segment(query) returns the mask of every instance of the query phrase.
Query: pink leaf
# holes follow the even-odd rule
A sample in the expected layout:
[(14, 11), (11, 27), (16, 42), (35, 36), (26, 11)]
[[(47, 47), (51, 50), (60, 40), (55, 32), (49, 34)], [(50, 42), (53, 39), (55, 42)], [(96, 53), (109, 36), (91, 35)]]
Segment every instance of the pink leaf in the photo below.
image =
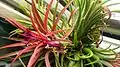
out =
[(49, 55), (50, 51), (48, 51), (45, 55), (45, 59), (46, 67), (51, 67), (49, 60)]
[(15, 44), (11, 44), (1, 47), (0, 48), (1, 49), (7, 48), (16, 47), (25, 46), (27, 44), (21, 43), (13, 43)]
[(31, 45), (33, 46), (29, 46), (22, 50), (23, 51), (18, 52), (17, 56), (15, 57), (11, 64), (11, 66), (13, 62), (14, 63), (19, 57), (20, 56), (24, 53), (25, 53), (32, 49), (36, 47), (38, 45)]
[(34, 67), (34, 66), (40, 55), (40, 51), (45, 47), (40, 47), (43, 46), (43, 43), (41, 43), (35, 48), (34, 52), (31, 57), (27, 66), (28, 67)]
[[(19, 50), (19, 51), (12, 52), (4, 55), (2, 56), (0, 56), (0, 59), (6, 58), (17, 55), (17, 53), (21, 52), (23, 50)], [(23, 53), (26, 53), (34, 50), (28, 50)]]

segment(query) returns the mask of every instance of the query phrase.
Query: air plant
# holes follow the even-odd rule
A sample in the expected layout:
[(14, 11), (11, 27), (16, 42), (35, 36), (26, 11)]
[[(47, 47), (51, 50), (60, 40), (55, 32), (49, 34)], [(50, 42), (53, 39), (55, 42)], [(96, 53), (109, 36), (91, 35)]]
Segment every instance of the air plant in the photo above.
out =
[[(33, 67), (36, 63), (36, 62), (39, 58), (42, 52), (40, 51), (45, 51), (44, 53), (45, 55), (46, 67), (50, 67), (50, 63), (48, 58), (49, 54), (53, 51), (53, 49), (63, 52), (64, 47), (63, 46), (60, 42), (61, 41), (70, 42), (69, 40), (65, 40), (56, 38), (56, 34), (57, 34), (64, 31), (65, 30), (59, 29), (60, 30), (55, 30), (55, 31), (51, 29), (55, 29), (58, 22), (60, 18), (59, 16), (57, 19), (56, 19), (54, 24), (53, 25), (54, 28), (50, 29), (52, 30), (48, 29), (47, 25), (48, 27), (48, 17), (51, 5), (52, 5), (53, 1), (54, 0), (51, 0), (50, 5), (49, 3), (45, 14), (44, 22), (41, 18), (35, 6), (35, 4), (33, 0), (32, 1), (32, 11), (30, 15), (31, 20), (32, 24), (32, 26), (34, 30), (29, 30), (31, 29), (27, 28), (20, 23), (13, 19), (9, 18), (5, 19), (14, 26), (21, 30), (23, 33), (19, 35), (23, 36), (23, 38), (21, 42), (19, 43), (11, 44), (0, 48), (0, 49), (12, 47), (25, 46), (26, 46), (23, 50), (19, 50), (18, 53), (15, 53), (17, 52), (11, 54), (10, 56), (17, 54), (16, 55), (17, 55), (12, 62), (13, 64), (22, 54), (27, 53), (33, 51), (33, 53), (31, 57), (27, 66), (28, 67)], [(59, 15), (60, 16), (62, 15), (62, 11), (63, 13), (67, 7), (66, 5), (66, 8), (63, 9)], [(0, 58), (5, 58), (5, 56), (1, 57)], [(71, 0), (71, 2), (69, 4), (73, 2)]]
[[(19, 42), (0, 47), (0, 49), (1, 49), (13, 47), (22, 47), (24, 48), (20, 50), (3, 56), (0, 56), (0, 59), (2, 59), (13, 56), (17, 56), (12, 60), (11, 66), (18, 59), (20, 60), (24, 67), (25, 66), (26, 66), (23, 62), (21, 58), (25, 57), (23, 56), (27, 54), (30, 58), (28, 62), (27, 67), (37, 67), (35, 66), (42, 67), (91, 67), (112, 67), (111, 63), (109, 63), (109, 60), (113, 60), (117, 58), (116, 53), (113, 49), (109, 49), (109, 47), (105, 49), (100, 48), (99, 45), (99, 38), (101, 34), (100, 32), (102, 28), (106, 26), (106, 21), (110, 18), (111, 14), (110, 10), (106, 7), (102, 6), (105, 2), (98, 0), (68, 0), (62, 1), (67, 5), (61, 10), (59, 10), (58, 7), (59, 2), (58, 0), (54, 8), (53, 7), (52, 3), (57, 0), (50, 0), (50, 3), (48, 4), (45, 3), (44, 0), (35, 0), (37, 1), (32, 0), (31, 7), (32, 8), (27, 15), (29, 15), (30, 20), (17, 20), (10, 18), (6, 18), (7, 21), (11, 24), (17, 28), (17, 30), (11, 32), (14, 33), (8, 38), (10, 39), (18, 41)], [(69, 17), (65, 15), (65, 11), (67, 11), (70, 13)], [(16, 38), (12, 38), (14, 36), (18, 35), (20, 36)], [(107, 19), (106, 16), (109, 15)]]

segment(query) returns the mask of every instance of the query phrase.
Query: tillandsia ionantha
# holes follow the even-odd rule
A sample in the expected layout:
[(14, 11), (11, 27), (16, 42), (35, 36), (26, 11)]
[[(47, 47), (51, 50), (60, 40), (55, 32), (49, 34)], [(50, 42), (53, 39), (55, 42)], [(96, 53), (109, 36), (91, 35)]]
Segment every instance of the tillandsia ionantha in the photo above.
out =
[[(12, 60), (11, 66), (18, 58), (24, 67), (73, 67), (112, 67), (112, 64), (108, 61), (116, 59), (116, 52), (114, 52), (114, 49), (109, 49), (109, 47), (105, 49), (100, 48), (99, 45), (99, 38), (101, 34), (100, 32), (102, 27), (106, 26), (106, 21), (110, 18), (111, 14), (110, 10), (106, 7), (104, 5), (108, 0), (107, 1), (97, 0), (62, 0), (65, 5), (62, 9), (58, 7), (60, 3), (59, 0), (50, 0), (50, 3), (48, 4), (43, 0), (32, 0), (32, 3), (26, 1), (31, 5), (31, 9), (26, 11), (28, 16), (29, 16), (30, 20), (19, 20), (11, 18), (6, 18), (7, 21), (11, 24), (17, 28), (17, 30), (13, 31), (12, 30), (12, 35), (10, 35), (9, 39), (16, 40), (17, 40), (17, 43), (10, 44), (2, 47), (0, 47), (0, 49), (8, 48), (13, 47), (22, 47), (22, 49), (3, 56), (0, 56), (0, 59), (9, 58), (7, 57), (17, 56), (13, 59)], [(21, 60), (25, 58), (29, 57), (31, 58), (27, 61)], [(106, 18), (107, 14), (110, 17)], [(57, 3), (53, 5), (53, 2)], [(65, 15), (68, 13), (70, 15)], [(19, 36), (20, 37), (16, 37), (16, 35)], [(17, 38), (13, 38), (13, 37), (15, 37)], [(25, 63), (28, 62), (27, 64)]]

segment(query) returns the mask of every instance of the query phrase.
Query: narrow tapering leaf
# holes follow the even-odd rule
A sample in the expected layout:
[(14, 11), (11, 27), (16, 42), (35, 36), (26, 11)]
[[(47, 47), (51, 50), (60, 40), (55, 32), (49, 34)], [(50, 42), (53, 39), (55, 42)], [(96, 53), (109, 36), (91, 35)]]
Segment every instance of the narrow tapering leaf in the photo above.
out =
[(49, 56), (50, 52), (49, 50), (45, 55), (45, 59), (46, 67), (51, 67), (49, 60)]
[(21, 24), (15, 20), (13, 19), (7, 18), (9, 19), (6, 19), (9, 23), (21, 30), (25, 32), (26, 30), (27, 32), (27, 28), (25, 27)]
[(33, 46), (29, 46), (22, 50), (23, 51), (18, 52), (17, 56), (15, 57), (11, 64), (11, 65), (23, 54), (32, 49), (36, 47), (36, 45), (31, 45)]
[(74, 0), (72, 0), (61, 10), (61, 11), (58, 16), (56, 20), (54, 21), (52, 30), (54, 30), (52, 31), (56, 30), (56, 27), (58, 23), (61, 18), (62, 15), (69, 6), (69, 4), (70, 6), (73, 1)]
[(44, 23), (44, 27), (47, 32), (48, 19), (49, 12), (53, 2), (53, 0), (51, 0), (50, 4), (48, 4), (47, 9), (45, 14)]
[(36, 7), (35, 6), (34, 0), (32, 0), (32, 11), (34, 18), (33, 16), (34, 20), (34, 24), (35, 22), (36, 24), (37, 25), (39, 30), (43, 33), (47, 33), (46, 32), (43, 26), (44, 26), (43, 23), (43, 22), (38, 12)]
[(0, 60), (1, 59), (7, 58), (12, 56), (17, 55), (17, 53), (18, 51), (10, 53), (9, 53), (2, 56), (0, 56)]
[(2, 47), (0, 47), (0, 49), (8, 48), (15, 47), (25, 46), (26, 44), (21, 42), (20, 43), (16, 43), (7, 45)]
[(40, 55), (40, 51), (44, 48), (40, 46), (43, 46), (43, 43), (42, 43), (40, 44), (35, 48), (34, 52), (30, 58), (29, 62), (28, 63), (27, 67), (34, 67), (36, 62), (38, 59)]
[(34, 19), (31, 14), (30, 16), (32, 24), (32, 27), (37, 31), (35, 32), (40, 33), (40, 31), (38, 29), (38, 25), (37, 27)]

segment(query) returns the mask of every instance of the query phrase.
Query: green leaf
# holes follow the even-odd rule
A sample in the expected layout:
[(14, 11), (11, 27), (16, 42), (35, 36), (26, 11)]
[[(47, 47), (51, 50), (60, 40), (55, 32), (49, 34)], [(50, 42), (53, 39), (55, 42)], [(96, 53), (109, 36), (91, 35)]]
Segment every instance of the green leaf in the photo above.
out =
[(77, 32), (74, 32), (74, 38), (73, 42), (76, 47), (78, 46), (77, 34)]

